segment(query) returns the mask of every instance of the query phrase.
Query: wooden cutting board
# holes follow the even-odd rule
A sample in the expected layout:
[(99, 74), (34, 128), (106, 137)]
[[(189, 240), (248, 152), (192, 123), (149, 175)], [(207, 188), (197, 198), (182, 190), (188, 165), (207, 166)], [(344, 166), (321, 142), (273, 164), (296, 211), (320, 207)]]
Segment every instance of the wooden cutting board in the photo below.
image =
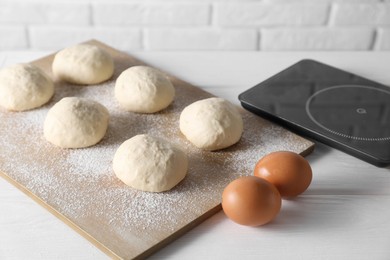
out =
[[(102, 84), (91, 86), (79, 86), (57, 82), (55, 95), (48, 104), (40, 108), (24, 112), (10, 112), (0, 108), (0, 174), (6, 179), (86, 238), (111, 257), (121, 259), (144, 258), (220, 210), (221, 194), (225, 186), (232, 180), (244, 175), (250, 175), (257, 160), (269, 152), (280, 150), (290, 150), (305, 155), (313, 151), (313, 143), (261, 118), (241, 109), (244, 122), (244, 133), (239, 143), (225, 150), (214, 152), (202, 152), (189, 143), (179, 131), (179, 116), (183, 108), (197, 100), (211, 97), (212, 95), (173, 76), (169, 76), (177, 90), (174, 103), (162, 112), (149, 115), (137, 114), (121, 110), (114, 98), (113, 92), (115, 80), (122, 71), (131, 66), (145, 63), (96, 41), (87, 42), (99, 46), (111, 53), (115, 63), (115, 72), (112, 79)], [(189, 171), (187, 176), (180, 184), (170, 191), (161, 193), (151, 193), (138, 191), (126, 186), (115, 177), (112, 168), (112, 158), (120, 144), (134, 135), (145, 133), (166, 139), (178, 145), (187, 152), (189, 159)], [(43, 138), (43, 123), (48, 109), (65, 96), (74, 96), (87, 97), (100, 102), (109, 109), (111, 118), (107, 134), (101, 142), (95, 146), (83, 149), (62, 149), (53, 146)], [(54, 55), (50, 55), (33, 62), (51, 75), (51, 65)]]

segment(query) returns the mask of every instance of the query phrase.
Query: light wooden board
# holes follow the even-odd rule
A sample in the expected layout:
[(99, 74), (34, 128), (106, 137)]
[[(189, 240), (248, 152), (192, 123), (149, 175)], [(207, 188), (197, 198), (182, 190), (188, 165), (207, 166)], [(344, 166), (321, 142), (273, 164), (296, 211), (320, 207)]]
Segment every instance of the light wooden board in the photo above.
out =
[[(23, 112), (10, 112), (0, 109), (0, 174), (13, 184), (66, 223), (110, 256), (120, 259), (144, 258), (198, 224), (219, 210), (222, 190), (232, 180), (244, 175), (250, 175), (257, 160), (269, 152), (280, 150), (288, 150), (307, 155), (313, 148), (313, 143), (246, 111), (241, 110), (244, 121), (244, 133), (239, 143), (227, 149), (216, 152), (202, 152), (190, 144), (179, 131), (178, 126), (179, 115), (184, 107), (195, 101), (212, 95), (175, 77), (169, 76), (176, 88), (176, 95), (174, 103), (162, 112), (151, 115), (145, 115), (126, 112), (120, 109), (112, 95), (116, 77), (126, 68), (144, 63), (126, 54), (113, 49), (97, 41), (89, 41), (110, 52), (114, 59), (116, 68), (113, 79), (99, 85), (91, 86), (78, 86), (57, 82), (55, 96), (47, 105), (34, 110)], [(111, 167), (113, 155), (120, 144), (132, 136), (142, 133), (146, 133), (164, 138), (178, 145), (187, 152), (189, 159), (189, 175), (176, 187), (170, 191), (162, 193), (152, 193), (137, 191), (126, 186), (115, 177)], [(64, 96), (79, 96), (86, 97), (99, 101), (109, 109), (111, 117), (108, 131), (105, 137), (98, 145), (83, 149), (62, 149), (55, 147), (44, 140), (42, 126), (48, 109)], [(32, 62), (49, 73), (53, 55)]]

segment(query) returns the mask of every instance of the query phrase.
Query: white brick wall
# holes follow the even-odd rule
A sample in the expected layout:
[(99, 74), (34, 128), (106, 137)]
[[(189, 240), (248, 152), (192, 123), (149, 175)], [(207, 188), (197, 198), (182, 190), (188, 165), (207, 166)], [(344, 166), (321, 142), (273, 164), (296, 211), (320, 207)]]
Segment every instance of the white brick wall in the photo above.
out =
[(331, 24), (338, 26), (390, 26), (390, 5), (381, 3), (357, 4), (350, 3), (348, 4), (338, 4), (334, 6), (334, 12), (333, 21), (331, 21)]
[(260, 49), (265, 50), (306, 50), (367, 50), (372, 49), (374, 37), (374, 30), (369, 28), (330, 28), (312, 27), (310, 28), (293, 28), (271, 29), (265, 29), (261, 31), (262, 39)]
[(145, 44), (144, 46), (146, 50), (257, 50), (257, 40), (258, 38), (257, 31), (253, 29), (231, 29), (209, 28), (174, 28), (176, 29), (168, 28), (152, 28), (145, 30), (144, 36)]
[(49, 0), (45, 1), (17, 1), (0, 1), (0, 23), (4, 24), (14, 24), (31, 25), (38, 24), (61, 25), (90, 25), (90, 14), (91, 16), (90, 8), (88, 3), (71, 3), (52, 1)]
[(24, 49), (29, 47), (27, 43), (27, 36), (26, 29), (22, 26), (9, 25), (5, 26), (0, 26), (0, 50), (15, 49)]
[(114, 3), (107, 1), (107, 3), (92, 3), (93, 21), (96, 26), (104, 25), (115, 26), (170, 26), (174, 27), (191, 26), (206, 26), (210, 24), (210, 4), (194, 3), (171, 3), (167, 1), (166, 3), (150, 3), (150, 4), (143, 2), (134, 3), (130, 2), (122, 3)]
[(31, 26), (29, 29), (30, 46), (32, 49), (53, 50), (91, 39), (98, 39), (110, 45), (123, 50), (142, 50), (142, 39), (141, 30), (136, 28), (98, 27), (91, 27), (83, 26), (79, 27), (67, 26)]
[(390, 28), (386, 29), (380, 29), (378, 33), (377, 41), (375, 47), (376, 50), (389, 50), (390, 52)]
[(23, 49), (54, 50), (93, 38), (103, 41), (122, 50), (231, 50), (264, 51), (299, 50), (390, 50), (390, 0), (0, 0), (0, 50)]
[(329, 5), (325, 4), (295, 4), (287, 3), (283, 4), (263, 3), (254, 2), (242, 4), (242, 2), (217, 4), (215, 6), (216, 24), (222, 26), (246, 26), (250, 27), (273, 26), (301, 26), (324, 25), (326, 22), (329, 11)]

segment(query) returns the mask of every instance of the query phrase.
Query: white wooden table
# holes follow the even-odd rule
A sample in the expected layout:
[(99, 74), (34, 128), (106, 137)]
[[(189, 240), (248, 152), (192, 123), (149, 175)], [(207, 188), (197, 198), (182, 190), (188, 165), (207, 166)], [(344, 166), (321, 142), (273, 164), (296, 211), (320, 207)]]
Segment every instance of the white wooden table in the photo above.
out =
[[(390, 167), (378, 168), (318, 142), (315, 151), (307, 157), (312, 165), (314, 175), (312, 184), (306, 192), (295, 200), (283, 201), (282, 211), (274, 222), (263, 227), (255, 228), (240, 226), (232, 222), (220, 212), (152, 256), (151, 259), (342, 259), (390, 259)], [(166, 52), (164, 53), (131, 53), (137, 57), (208, 91), (238, 104), (237, 96), (241, 92), (303, 58), (312, 58), (377, 81), (390, 86), (390, 52), (352, 52), (294, 53), (212, 52)], [(0, 178), (0, 259), (107, 259), (108, 257), (21, 192)], [(0, 52), (0, 67), (19, 62), (26, 62), (40, 57), (48, 53), (40, 52)]]

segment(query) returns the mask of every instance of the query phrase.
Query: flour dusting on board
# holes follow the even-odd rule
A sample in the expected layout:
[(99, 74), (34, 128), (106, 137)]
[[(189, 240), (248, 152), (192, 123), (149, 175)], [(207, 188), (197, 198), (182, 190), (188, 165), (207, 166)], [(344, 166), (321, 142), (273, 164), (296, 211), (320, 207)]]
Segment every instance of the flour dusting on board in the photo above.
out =
[[(199, 99), (210, 97), (210, 94), (172, 77), (176, 90), (175, 101), (167, 109), (155, 114), (139, 114), (123, 111), (116, 102), (113, 95), (114, 79), (96, 86), (78, 86), (61, 83), (57, 85), (55, 94), (50, 103), (40, 108), (25, 112), (8, 112), (0, 109), (1, 122), (0, 127), (0, 170), (25, 187), (100, 243), (120, 257), (133, 258), (148, 250), (219, 205), (223, 188), (231, 181), (243, 175), (250, 175), (257, 160), (267, 153), (278, 150), (286, 150), (301, 152), (309, 148), (311, 143), (246, 111), (242, 111), (244, 122), (244, 133), (239, 143), (229, 148), (214, 152), (200, 151), (187, 141), (179, 131), (179, 116), (184, 107)], [(159, 193), (137, 191), (125, 185), (115, 177), (112, 168), (112, 160), (116, 150), (121, 143), (135, 135), (144, 133), (165, 139), (181, 147), (189, 155), (189, 169), (187, 177), (177, 186), (170, 191)], [(108, 108), (110, 115), (110, 121), (107, 133), (101, 142), (92, 147), (80, 149), (61, 149), (50, 144), (43, 138), (43, 123), (49, 108), (65, 96), (76, 96), (89, 98), (98, 101)], [(134, 59), (115, 52), (116, 71), (114, 78), (124, 69), (134, 63)]]

